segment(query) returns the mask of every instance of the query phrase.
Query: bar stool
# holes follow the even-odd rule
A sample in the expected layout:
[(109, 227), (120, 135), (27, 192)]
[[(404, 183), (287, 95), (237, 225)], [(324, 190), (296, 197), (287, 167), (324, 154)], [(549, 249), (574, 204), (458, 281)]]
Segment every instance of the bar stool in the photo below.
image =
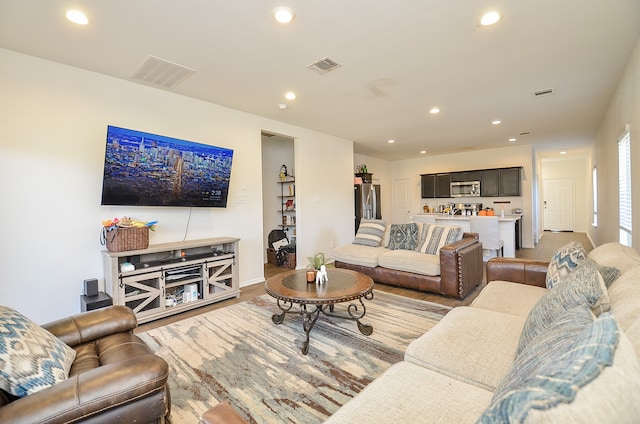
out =
[(470, 216), (470, 231), (479, 234), (479, 239), (482, 244), (484, 249), (491, 251), (496, 251), (496, 256), (504, 256), (504, 241), (500, 240), (499, 229), (499, 222), (497, 216)]

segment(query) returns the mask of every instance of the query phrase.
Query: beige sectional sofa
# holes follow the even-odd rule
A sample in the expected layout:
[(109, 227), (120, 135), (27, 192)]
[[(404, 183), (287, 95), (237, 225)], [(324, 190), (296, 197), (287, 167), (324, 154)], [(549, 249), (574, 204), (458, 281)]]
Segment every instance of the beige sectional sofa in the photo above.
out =
[[(483, 274), (482, 246), (476, 233), (463, 233), (460, 227), (446, 227), (421, 223), (407, 224), (415, 227), (415, 246), (402, 243), (393, 245), (392, 238), (392, 229), (398, 225), (362, 220), (361, 228), (368, 225), (372, 227), (379, 226), (379, 232), (373, 243), (370, 233), (368, 238), (359, 231), (353, 243), (332, 249), (332, 255), (336, 267), (349, 269), (366, 274), (378, 283), (382, 283), (459, 298), (464, 298), (482, 282)], [(446, 232), (456, 228), (457, 235), (449, 238), (450, 242), (446, 242)], [(442, 237), (429, 246), (429, 241), (437, 238)], [(359, 239), (367, 244), (358, 244)]]
[(555, 256), (551, 263), (519, 259), (498, 258), (487, 262), (487, 285), (470, 306), (454, 308), (433, 328), (408, 346), (403, 361), (392, 366), (327, 420), (327, 424), (375, 423), (576, 422), (640, 423), (640, 255), (634, 250), (616, 243), (609, 243), (593, 249), (588, 256), (564, 263)]

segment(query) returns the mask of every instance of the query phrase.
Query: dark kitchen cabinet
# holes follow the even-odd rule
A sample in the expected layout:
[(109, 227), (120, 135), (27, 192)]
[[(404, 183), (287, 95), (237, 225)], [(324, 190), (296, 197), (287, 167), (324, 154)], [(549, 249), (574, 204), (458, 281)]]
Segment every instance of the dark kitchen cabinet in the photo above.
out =
[(450, 198), (450, 183), (451, 181), (450, 174), (421, 174), (421, 198)]
[(435, 185), (435, 174), (422, 174), (421, 177), (421, 198), (436, 198)]
[(450, 198), (450, 174), (436, 174), (435, 179), (436, 177), (436, 197), (441, 198)]
[(521, 167), (514, 167), (512, 168), (506, 168), (482, 170), (481, 189), (481, 196), (486, 197), (506, 197), (519, 196), (521, 195), (520, 186), (520, 177)]
[(481, 181), (481, 172), (483, 172), (479, 170), (477, 171), (469, 171), (450, 173), (450, 182), (464, 182), (477, 181)]
[(522, 167), (512, 167), (510, 168), (501, 168), (434, 174), (421, 174), (421, 198), (451, 198), (450, 183), (455, 182), (481, 181), (480, 190), (482, 197), (506, 197), (521, 196), (521, 171)]
[(453, 182), (464, 182), (466, 181), (465, 176), (465, 172), (455, 172), (450, 174), (450, 181)]
[(499, 197), (499, 169), (490, 169), (488, 170), (481, 170), (481, 184), (480, 186), (481, 196), (486, 197)]
[(521, 196), (520, 181), (521, 167), (515, 167), (513, 168), (504, 168), (499, 170), (500, 196), (506, 197), (513, 196)]

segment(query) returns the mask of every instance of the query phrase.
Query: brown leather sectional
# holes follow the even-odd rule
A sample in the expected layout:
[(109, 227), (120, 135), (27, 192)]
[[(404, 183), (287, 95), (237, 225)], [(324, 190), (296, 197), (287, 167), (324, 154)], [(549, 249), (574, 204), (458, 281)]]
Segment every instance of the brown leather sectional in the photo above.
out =
[(467, 295), (483, 281), (483, 249), (477, 233), (464, 233), (462, 240), (443, 247), (440, 251), (440, 264), (441, 276), (431, 276), (386, 268), (378, 266), (374, 267), (369, 267), (342, 262), (335, 260), (335, 267), (349, 269), (363, 273), (371, 277), (375, 282), (393, 285), (427, 292), (431, 292), (461, 299)]
[(73, 422), (118, 424), (141, 423), (163, 423), (170, 412), (170, 396), (167, 380), (169, 369), (165, 360), (153, 354), (149, 347), (131, 331), (137, 326), (136, 316), (129, 308), (122, 306), (113, 306), (68, 317), (42, 326), (77, 351), (68, 380), (22, 398), (17, 399), (4, 392), (0, 393), (0, 422), (16, 424), (51, 423), (69, 423)]

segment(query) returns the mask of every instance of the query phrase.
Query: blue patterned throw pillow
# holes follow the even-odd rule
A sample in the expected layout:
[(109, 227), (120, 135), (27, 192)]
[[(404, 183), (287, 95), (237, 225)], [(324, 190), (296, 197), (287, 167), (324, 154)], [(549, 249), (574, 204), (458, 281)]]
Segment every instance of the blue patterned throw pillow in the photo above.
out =
[[(574, 338), (571, 343), (563, 343), (550, 353), (543, 363), (496, 391), (490, 405), (479, 419), (478, 423), (522, 423), (533, 410), (549, 412), (561, 404), (569, 404), (574, 401), (578, 392), (601, 374), (604, 368), (612, 365), (618, 343), (619, 333), (617, 324), (611, 313), (604, 313)], [(609, 422), (616, 422), (615, 417)], [(601, 399), (593, 399), (597, 403)]]
[(386, 226), (385, 222), (381, 220), (362, 220), (352, 244), (356, 244), (376, 247), (380, 245), (383, 238)]
[(587, 259), (559, 284), (552, 289), (547, 291), (533, 307), (527, 317), (521, 335), (517, 352), (520, 354), (531, 340), (546, 329), (553, 321), (570, 309), (580, 306), (591, 308), (593, 312), (598, 314), (609, 309), (609, 300), (605, 284), (598, 270), (597, 264), (593, 260)]
[(389, 249), (394, 250), (400, 249), (409, 250), (413, 250), (416, 248), (418, 241), (418, 227), (416, 223), (412, 223), (408, 224), (391, 224), (390, 232)]
[(546, 287), (549, 289), (553, 288), (556, 284), (566, 277), (582, 262), (587, 258), (587, 253), (583, 246), (578, 242), (573, 241), (559, 248), (550, 261), (546, 277)]
[(75, 357), (75, 351), (52, 334), (11, 308), (0, 306), (0, 388), (20, 398), (51, 386), (66, 379)]

